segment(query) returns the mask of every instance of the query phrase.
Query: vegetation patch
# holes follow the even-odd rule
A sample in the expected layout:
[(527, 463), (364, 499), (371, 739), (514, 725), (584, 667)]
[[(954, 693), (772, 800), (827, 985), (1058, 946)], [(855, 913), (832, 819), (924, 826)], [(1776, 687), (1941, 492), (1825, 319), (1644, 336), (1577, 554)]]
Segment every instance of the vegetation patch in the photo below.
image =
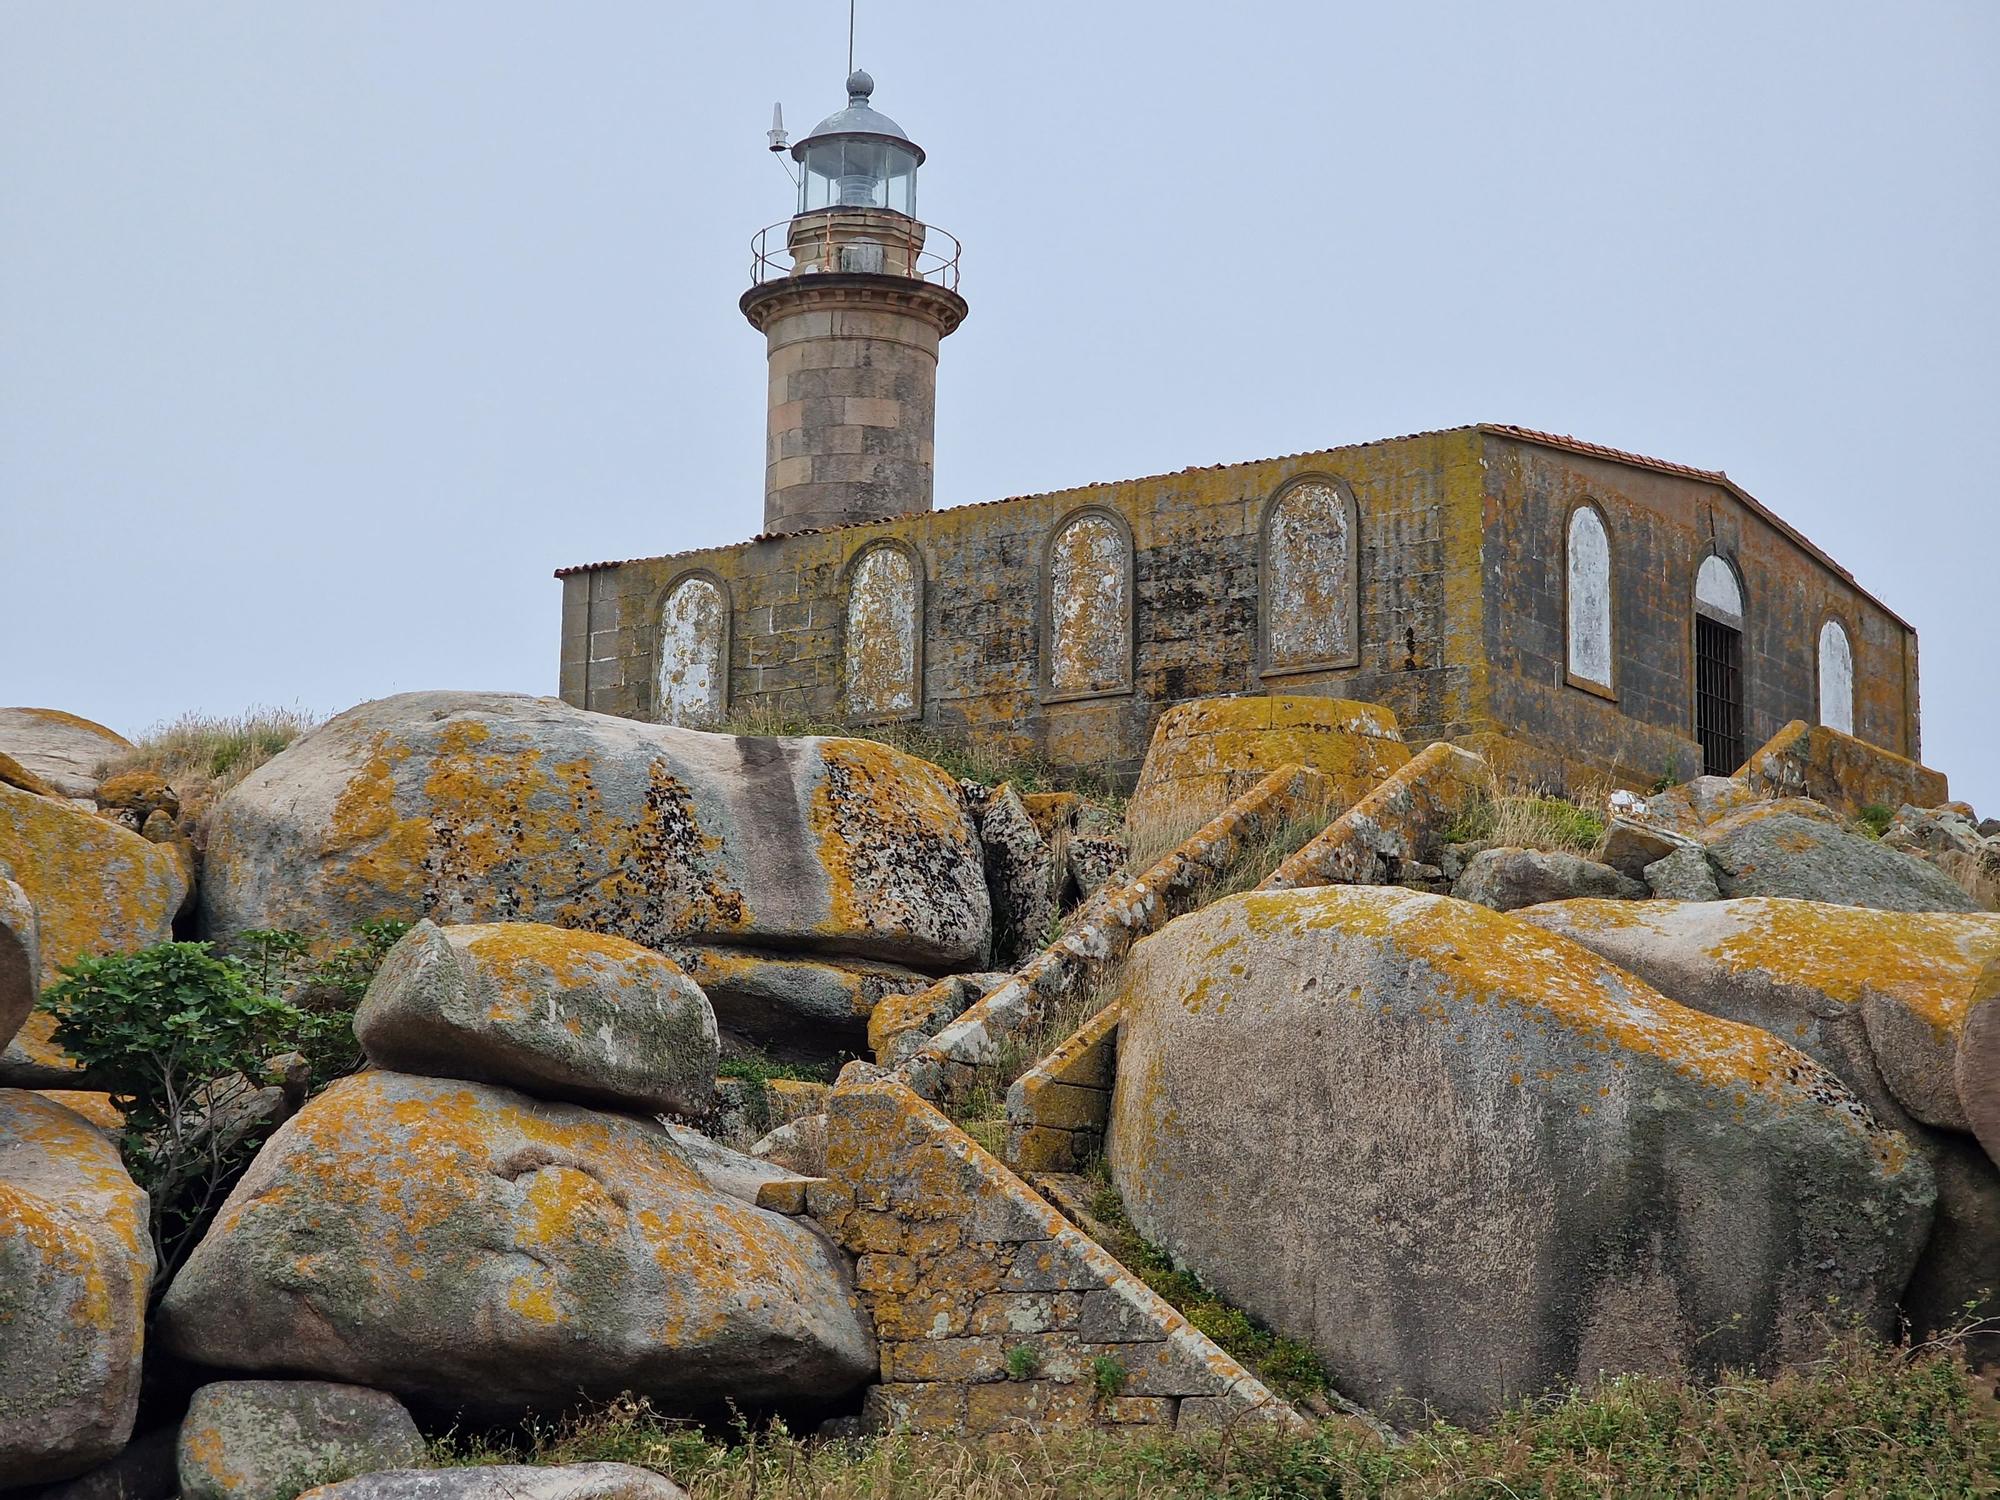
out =
[(1808, 1368), (1770, 1379), (1730, 1375), (1711, 1383), (1634, 1376), (1520, 1405), (1480, 1433), (1439, 1422), (1419, 1428), (1394, 1448), (1346, 1421), (1289, 1434), (1251, 1425), (1188, 1437), (1097, 1430), (1044, 1432), (1018, 1441), (982, 1443), (898, 1436), (835, 1440), (798, 1439), (781, 1426), (716, 1433), (663, 1417), (632, 1397), (570, 1419), (498, 1435), (451, 1435), (433, 1444), (431, 1461), (441, 1465), (615, 1461), (647, 1466), (676, 1480), (697, 1500), (1179, 1500), (1487, 1500), (1497, 1497), (1696, 1497), (1700, 1500), (1777, 1500), (1808, 1496), (1907, 1500), (2000, 1495), (2000, 1407), (1949, 1341), (1900, 1351), (1857, 1339), (1841, 1343)]
[(1208, 1338), (1260, 1378), (1273, 1391), (1293, 1403), (1321, 1404), (1332, 1387), (1329, 1376), (1312, 1350), (1302, 1342), (1279, 1336), (1209, 1290), (1192, 1273), (1176, 1268), (1169, 1256), (1138, 1234), (1100, 1160), (1095, 1171), (1097, 1186), (1089, 1210), (1105, 1237), (1104, 1248)]
[(200, 1238), (229, 1190), (264, 1141), (272, 1122), (259, 1093), (273, 1083), (268, 1062), (291, 1051), (305, 1057), (310, 1090), (359, 1069), (363, 1060), (353, 1033), (353, 1015), (383, 955), (408, 929), (404, 922), (365, 923), (346, 941), (319, 946), (294, 931), (259, 931), (242, 935), (239, 954), (217, 954), (208, 943), (165, 943), (134, 953), (78, 958), (44, 994), (40, 1006), (55, 1016), (53, 1040), (90, 1072), (125, 1119), (118, 1144), (132, 1178), (149, 1193), (152, 1235), (160, 1269), (154, 1283), (156, 1296)]
[(1504, 792), (1496, 786), (1440, 830), (1441, 843), (1528, 849), (1593, 856), (1600, 850), (1607, 828), (1606, 820), (1590, 800), (1559, 797), (1541, 792)]
[(316, 725), (317, 717), (298, 709), (255, 706), (236, 716), (215, 716), (189, 712), (138, 737), (132, 748), (101, 768), (107, 777), (141, 771), (159, 774), (180, 798), (183, 826), (192, 831), (197, 846), (203, 846), (206, 815), (221, 796)]

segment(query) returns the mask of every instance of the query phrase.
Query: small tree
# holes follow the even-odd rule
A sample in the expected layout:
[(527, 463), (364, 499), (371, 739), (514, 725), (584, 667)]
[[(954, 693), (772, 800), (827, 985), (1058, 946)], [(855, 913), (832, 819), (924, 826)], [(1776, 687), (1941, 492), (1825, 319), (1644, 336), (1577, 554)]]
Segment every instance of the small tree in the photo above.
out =
[(136, 953), (77, 959), (45, 994), (42, 1005), (56, 1016), (55, 1040), (100, 1082), (125, 1117), (121, 1146), (129, 1170), (151, 1197), (151, 1230), (160, 1265), (154, 1286), (162, 1288), (196, 1241), (236, 1176), (260, 1144), (267, 1122), (250, 1107), (262, 1061), (287, 1047), (300, 1028), (301, 1012), (253, 985), (244, 963), (212, 953), (207, 943), (167, 943)]

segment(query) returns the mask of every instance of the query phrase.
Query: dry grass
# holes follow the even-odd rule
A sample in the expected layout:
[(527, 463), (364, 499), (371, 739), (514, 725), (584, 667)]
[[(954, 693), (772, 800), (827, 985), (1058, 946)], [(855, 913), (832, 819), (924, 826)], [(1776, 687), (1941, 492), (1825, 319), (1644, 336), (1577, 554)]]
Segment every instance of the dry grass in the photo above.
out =
[(192, 829), (200, 845), (207, 813), (222, 795), (317, 724), (317, 717), (296, 708), (255, 706), (231, 718), (190, 713), (153, 728), (135, 742), (133, 749), (102, 768), (109, 775), (146, 771), (162, 776), (180, 797), (183, 826)]
[(1344, 1422), (1293, 1435), (1248, 1428), (1196, 1437), (1090, 1432), (1025, 1433), (1006, 1442), (970, 1443), (902, 1437), (827, 1442), (744, 1428), (725, 1441), (628, 1399), (580, 1418), (498, 1438), (444, 1440), (432, 1455), (440, 1463), (625, 1461), (666, 1472), (699, 1500), (1150, 1500), (1462, 1500), (1525, 1497), (1685, 1496), (1692, 1497), (1955, 1497), (2000, 1495), (2000, 1408), (1950, 1344), (1898, 1351), (1850, 1337), (1814, 1366), (1771, 1379), (1730, 1375), (1711, 1382), (1633, 1376), (1519, 1405), (1481, 1434), (1439, 1422), (1421, 1427), (1393, 1448)]
[(1607, 827), (1604, 813), (1610, 785), (1585, 789), (1566, 795), (1557, 795), (1538, 788), (1504, 785), (1496, 776), (1485, 794), (1469, 809), (1441, 832), (1441, 842), (1478, 844), (1487, 847), (1518, 848), (1596, 856), (1602, 849)]

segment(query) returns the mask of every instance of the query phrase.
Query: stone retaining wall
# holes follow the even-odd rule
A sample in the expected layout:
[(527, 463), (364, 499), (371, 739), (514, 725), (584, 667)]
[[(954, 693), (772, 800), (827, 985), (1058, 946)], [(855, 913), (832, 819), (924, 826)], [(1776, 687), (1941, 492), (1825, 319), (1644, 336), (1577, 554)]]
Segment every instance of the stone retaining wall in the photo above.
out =
[(881, 1384), (869, 1391), (866, 1412), (879, 1425), (923, 1433), (982, 1434), (1088, 1426), (1189, 1429), (1248, 1420), (1299, 1422), (1297, 1414), (1001, 1164), (901, 1083), (855, 1067), (829, 1100), (827, 1181), (812, 1188), (813, 1216), (854, 1256), (858, 1293), (872, 1316), (881, 1352)]

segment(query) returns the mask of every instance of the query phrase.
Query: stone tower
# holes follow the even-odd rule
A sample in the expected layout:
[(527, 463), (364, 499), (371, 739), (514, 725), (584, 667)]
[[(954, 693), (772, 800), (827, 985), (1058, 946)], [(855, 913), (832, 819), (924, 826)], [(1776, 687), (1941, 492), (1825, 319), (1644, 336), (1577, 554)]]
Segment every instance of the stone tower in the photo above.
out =
[[(757, 236), (754, 285), (741, 299), (742, 312), (767, 337), (769, 381), (764, 533), (774, 535), (928, 511), (932, 508), (935, 383), (939, 342), (959, 325), (969, 309), (956, 290), (958, 242), (916, 218), (916, 170), (926, 157), (895, 122), (870, 107), (873, 79), (859, 70), (847, 79), (848, 103), (790, 149), (801, 169), (798, 213)], [(785, 149), (781, 130), (773, 130), (773, 150)]]

